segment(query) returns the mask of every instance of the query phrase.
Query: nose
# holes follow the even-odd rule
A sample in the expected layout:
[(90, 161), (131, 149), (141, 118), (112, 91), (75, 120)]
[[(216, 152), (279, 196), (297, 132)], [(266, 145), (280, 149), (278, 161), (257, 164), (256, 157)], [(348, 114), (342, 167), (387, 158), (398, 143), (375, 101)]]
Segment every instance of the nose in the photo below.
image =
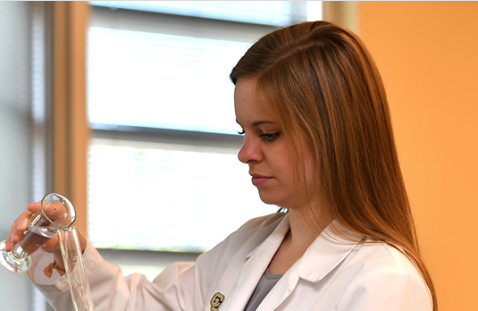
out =
[(246, 134), (244, 138), (244, 141), (242, 146), (238, 154), (238, 158), (241, 162), (246, 164), (254, 161), (258, 162), (262, 161), (264, 157), (259, 145), (260, 141), (257, 140), (250, 136)]

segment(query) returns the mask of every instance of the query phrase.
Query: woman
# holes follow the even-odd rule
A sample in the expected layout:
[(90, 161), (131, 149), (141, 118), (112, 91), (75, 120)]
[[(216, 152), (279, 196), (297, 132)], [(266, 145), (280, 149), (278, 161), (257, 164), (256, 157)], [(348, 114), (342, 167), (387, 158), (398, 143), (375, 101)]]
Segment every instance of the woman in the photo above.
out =
[[(96, 310), (298, 310), (437, 310), (435, 294), (430, 277), (420, 257), (412, 218), (394, 144), (386, 96), (379, 74), (370, 56), (359, 39), (347, 30), (326, 22), (308, 22), (278, 30), (264, 37), (251, 47), (232, 71), (231, 78), (236, 87), (234, 96), (237, 121), (242, 128), (244, 143), (239, 153), (239, 160), (248, 164), (253, 183), (265, 203), (278, 205), (282, 212), (251, 220), (210, 251), (201, 255), (195, 263), (176, 263), (170, 266), (151, 283), (138, 273), (123, 279), (118, 267), (105, 262), (92, 246), (83, 240), (82, 245)], [(70, 304), (65, 276), (48, 282), (41, 271), (53, 260), (46, 252), (36, 252), (36, 266), (29, 271), (29, 276), (57, 310), (66, 310)], [(14, 223), (7, 247), (18, 240), (18, 232), (25, 229), (25, 220), (39, 205), (31, 204), (28, 211)], [(58, 263), (58, 253), (50, 250)]]

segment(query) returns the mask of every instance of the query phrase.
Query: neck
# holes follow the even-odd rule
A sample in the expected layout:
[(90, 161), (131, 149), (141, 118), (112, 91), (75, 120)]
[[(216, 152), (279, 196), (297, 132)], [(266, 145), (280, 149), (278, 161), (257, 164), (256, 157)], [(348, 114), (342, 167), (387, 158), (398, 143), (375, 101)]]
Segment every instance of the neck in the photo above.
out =
[(321, 233), (325, 229), (329, 222), (324, 222), (319, 224), (315, 223), (313, 216), (309, 213), (302, 211), (305, 209), (291, 209), (289, 211), (290, 231), (289, 236), (291, 245), (292, 247), (306, 250)]
[(307, 215), (298, 209), (289, 209), (289, 214), (290, 230), (286, 235), (281, 245), (274, 256), (269, 266), (269, 272), (272, 274), (283, 274), (300, 258), (314, 241), (318, 237), (325, 227), (314, 225), (313, 219), (311, 215)]

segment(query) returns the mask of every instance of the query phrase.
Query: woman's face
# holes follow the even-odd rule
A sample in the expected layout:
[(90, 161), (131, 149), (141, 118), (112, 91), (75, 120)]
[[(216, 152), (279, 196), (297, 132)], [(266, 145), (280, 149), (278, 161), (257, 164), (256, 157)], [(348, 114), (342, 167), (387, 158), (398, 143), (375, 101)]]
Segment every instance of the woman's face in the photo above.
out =
[[(290, 209), (297, 208), (297, 196), (294, 191), (293, 168), (292, 156), (287, 142), (283, 134), (283, 130), (279, 125), (259, 104), (256, 99), (255, 88), (255, 79), (241, 78), (237, 81), (234, 95), (236, 119), (245, 135), (243, 145), (238, 155), (240, 161), (249, 165), (249, 173), (252, 177), (252, 182), (257, 188), (262, 201), (268, 204), (273, 204)], [(311, 150), (307, 149), (302, 151), (305, 161), (306, 180), (310, 189), (314, 189), (314, 177), (315, 167)], [(296, 139), (303, 139), (301, 136)]]

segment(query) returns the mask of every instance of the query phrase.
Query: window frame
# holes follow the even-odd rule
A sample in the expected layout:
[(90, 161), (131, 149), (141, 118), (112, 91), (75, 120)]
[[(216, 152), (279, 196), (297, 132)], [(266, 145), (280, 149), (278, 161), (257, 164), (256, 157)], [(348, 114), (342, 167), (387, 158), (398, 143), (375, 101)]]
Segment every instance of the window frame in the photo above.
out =
[[(78, 214), (77, 226), (84, 234), (88, 236), (87, 219), (87, 171), (87, 162), (89, 141), (93, 138), (117, 138), (146, 141), (175, 143), (192, 142), (203, 145), (214, 146), (228, 146), (239, 147), (242, 143), (242, 137), (226, 134), (125, 126), (113, 126), (99, 123), (89, 124), (87, 117), (87, 101), (86, 92), (87, 82), (86, 63), (87, 35), (92, 8), (88, 2), (53, 2), (54, 12), (53, 30), (54, 36), (53, 52), (55, 61), (53, 65), (54, 70), (53, 104), (54, 108), (53, 117), (54, 130), (53, 135), (53, 146), (61, 146), (65, 148), (53, 148), (52, 156), (53, 174), (53, 188), (69, 197), (75, 204)], [(128, 258), (150, 254), (156, 258), (168, 256), (166, 252), (132, 251), (119, 251), (101, 248), (100, 252), (108, 259), (116, 260), (114, 256), (122, 254)], [(210, 21), (224, 24), (239, 23), (244, 27), (256, 27), (247, 23), (222, 21)], [(169, 14), (147, 12), (133, 13), (169, 17)], [(193, 252), (179, 255), (194, 258), (199, 254)], [(323, 10), (323, 20), (327, 20), (327, 16), (332, 10)], [(177, 18), (203, 20), (197, 17), (186, 17), (182, 16)], [(261, 27), (268, 27), (271, 32), (278, 27), (261, 25)], [(177, 261), (178, 257), (172, 256), (170, 261)], [(116, 9), (122, 12), (127, 13), (127, 9)], [(323, 1), (324, 8), (328, 5)], [(335, 16), (341, 15), (335, 11)], [(103, 7), (104, 11), (110, 9)], [(67, 33), (62, 33), (65, 28)]]

